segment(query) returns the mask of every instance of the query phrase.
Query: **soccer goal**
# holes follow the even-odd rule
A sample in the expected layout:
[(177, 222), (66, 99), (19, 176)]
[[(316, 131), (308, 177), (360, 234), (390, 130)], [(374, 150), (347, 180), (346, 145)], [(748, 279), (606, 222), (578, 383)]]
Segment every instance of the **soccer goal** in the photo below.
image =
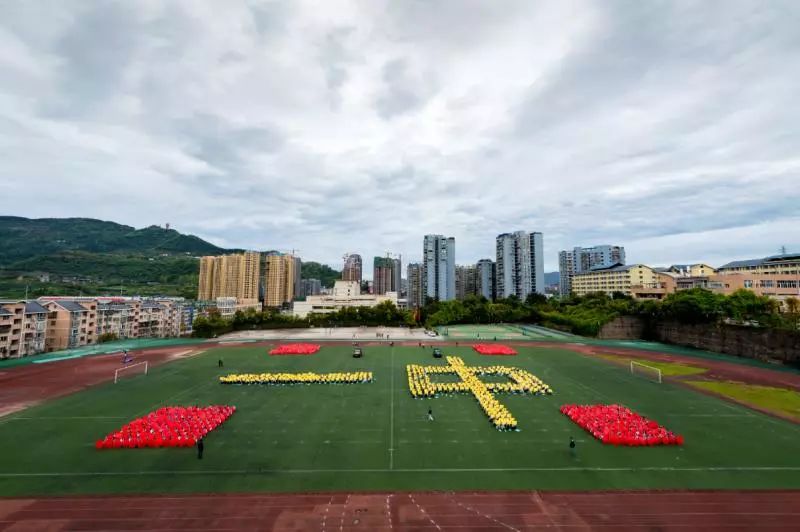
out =
[[(128, 366), (117, 369), (114, 374), (114, 383), (116, 384), (120, 378), (127, 375), (131, 373), (136, 374), (142, 373), (147, 376), (148, 372), (148, 361), (136, 363)], [(129, 373), (122, 373), (124, 372), (131, 372)]]
[(644, 364), (634, 361), (630, 361), (630, 370), (632, 374), (641, 375), (646, 377), (659, 383), (662, 383), (662, 373), (660, 369)]

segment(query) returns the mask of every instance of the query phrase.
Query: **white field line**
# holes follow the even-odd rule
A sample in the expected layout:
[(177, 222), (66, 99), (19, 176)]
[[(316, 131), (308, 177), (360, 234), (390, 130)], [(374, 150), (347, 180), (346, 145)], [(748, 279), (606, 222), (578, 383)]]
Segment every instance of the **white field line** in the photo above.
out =
[(391, 400), (390, 405), (390, 436), (389, 459), (389, 470), (394, 468), (393, 462), (394, 444), (394, 370), (394, 346), (391, 349), (391, 361), (390, 366), (391, 370), (390, 383), (390, 394)]
[(52, 472), (30, 473), (0, 473), (0, 478), (57, 477), (94, 477), (153, 476), (167, 475), (184, 476), (262, 474), (294, 474), (298, 475), (336, 473), (437, 473), (524, 472), (783, 472), (791, 472), (800, 471), (800, 466), (722, 466), (718, 467), (560, 467), (500, 468), (397, 468), (392, 470), (383, 468), (367, 469), (276, 469), (202, 470), (158, 470), (118, 472), (105, 471), (95, 472)]

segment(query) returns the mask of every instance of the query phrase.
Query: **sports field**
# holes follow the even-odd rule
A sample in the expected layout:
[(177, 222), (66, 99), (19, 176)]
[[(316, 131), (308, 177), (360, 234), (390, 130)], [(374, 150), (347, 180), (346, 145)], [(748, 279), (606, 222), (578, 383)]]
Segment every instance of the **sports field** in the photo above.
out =
[(569, 334), (532, 325), (502, 324), (497, 325), (487, 324), (479, 325), (456, 325), (443, 327), (439, 329), (440, 334), (452, 340), (527, 340), (567, 340), (575, 337)]
[[(416, 400), (409, 395), (406, 364), (445, 365), (445, 359), (433, 359), (429, 348), (366, 346), (364, 358), (354, 359), (349, 345), (327, 346), (311, 356), (268, 356), (263, 344), (211, 348), (198, 355), (151, 368), (150, 374), (94, 387), (5, 417), (0, 422), (0, 495), (42, 495), (78, 493), (312, 491), (335, 490), (428, 490), (698, 488), (800, 488), (800, 426), (671, 383), (657, 384), (604, 360), (553, 347), (518, 347), (519, 356), (495, 357), (478, 355), (470, 347), (443, 347), (445, 355), (460, 356), (468, 366), (506, 365), (526, 369), (554, 388), (553, 396), (496, 395), (518, 420), (520, 432), (495, 431), (473, 396), (463, 394)], [(237, 413), (206, 438), (204, 460), (198, 461), (194, 449), (143, 449), (95, 450), (94, 441), (127, 422), (163, 405), (236, 405)], [(686, 437), (684, 447), (617, 447), (600, 444), (558, 412), (564, 403), (620, 403)], [(220, 385), (217, 377), (228, 373), (265, 372), (301, 372), (372, 371), (375, 382), (341, 385), (248, 386)], [(577, 456), (572, 458), (567, 446), (570, 435), (577, 439)], [(435, 421), (427, 420), (428, 407), (433, 409)], [(224, 359), (225, 368), (217, 368), (218, 358)]]

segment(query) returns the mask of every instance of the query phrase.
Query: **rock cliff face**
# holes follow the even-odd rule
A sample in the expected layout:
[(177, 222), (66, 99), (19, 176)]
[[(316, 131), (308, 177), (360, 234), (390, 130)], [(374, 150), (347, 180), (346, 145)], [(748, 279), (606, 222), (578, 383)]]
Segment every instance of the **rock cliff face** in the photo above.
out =
[(775, 360), (785, 363), (800, 364), (800, 332), (739, 326), (722, 324), (707, 324), (689, 325), (671, 321), (657, 322), (648, 328), (641, 318), (627, 317), (617, 318), (603, 327), (597, 337), (604, 339), (614, 339), (631, 340), (644, 338), (672, 344), (685, 346), (747, 358), (766, 360)]

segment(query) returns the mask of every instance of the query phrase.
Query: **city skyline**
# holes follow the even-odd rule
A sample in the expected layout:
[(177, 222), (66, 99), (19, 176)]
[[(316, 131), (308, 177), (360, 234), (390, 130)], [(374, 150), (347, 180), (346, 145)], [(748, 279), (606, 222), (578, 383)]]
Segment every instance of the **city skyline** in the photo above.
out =
[(226, 3), (226, 8), (165, 2), (56, 3), (12, 2), (5, 6), (0, 27), (4, 89), (0, 109), (0, 141), (6, 148), (0, 164), (6, 215), (94, 217), (136, 226), (166, 223), (228, 249), (301, 249), (300, 256), (340, 268), (340, 256), (356, 244), (362, 257), (382, 256), (387, 248), (417, 262), (419, 236), (434, 233), (454, 236), (464, 265), (491, 256), (494, 236), (515, 227), (534, 228), (546, 235), (545, 270), (558, 270), (558, 250), (614, 242), (625, 246), (630, 263), (657, 264), (728, 261), (800, 250), (800, 196), (794, 97), (800, 90), (800, 79), (791, 67), (800, 57), (794, 19), (786, 4), (748, 2), (639, 4), (607, 2), (374, 2)]

